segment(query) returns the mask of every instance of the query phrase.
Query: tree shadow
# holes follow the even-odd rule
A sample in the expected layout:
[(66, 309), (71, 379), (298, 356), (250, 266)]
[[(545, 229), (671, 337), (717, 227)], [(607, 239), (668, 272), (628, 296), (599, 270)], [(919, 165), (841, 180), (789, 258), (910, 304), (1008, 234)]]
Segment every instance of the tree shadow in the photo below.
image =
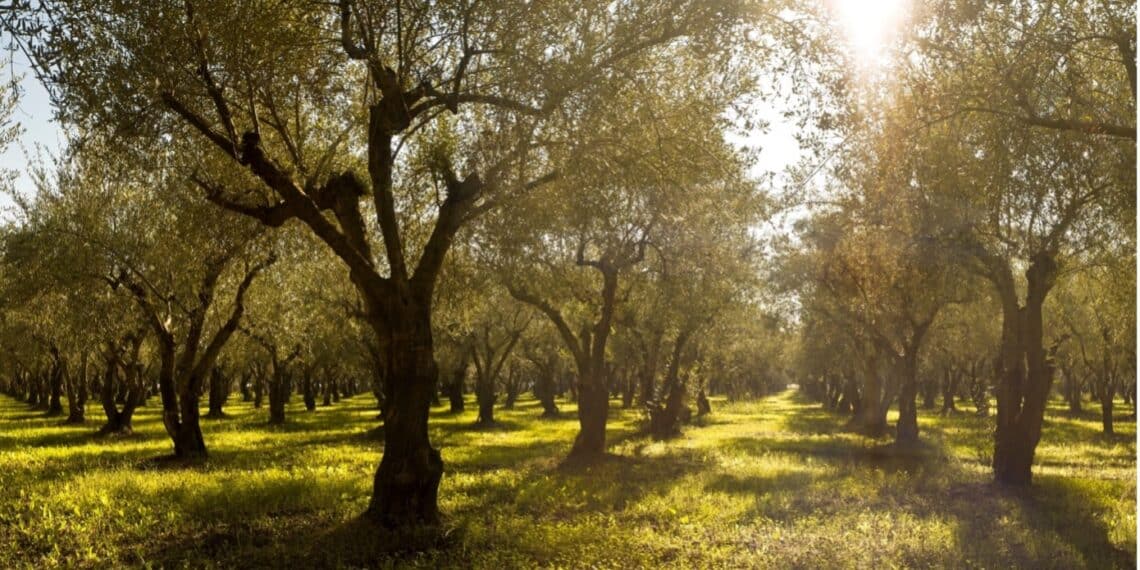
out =
[[(1122, 498), (1096, 496), (1100, 480), (1039, 475), (1030, 489), (1011, 489), (984, 480), (979, 472), (964, 469), (965, 464), (948, 453), (942, 427), (972, 420), (968, 417), (941, 418), (946, 424), (925, 427), (920, 446), (872, 444), (867, 438), (845, 435), (837, 424), (844, 419), (819, 408), (801, 407), (783, 410), (782, 426), (809, 437), (776, 434), (728, 439), (721, 445), (724, 451), (759, 456), (775, 453), (791, 455), (830, 466), (821, 473), (807, 469), (782, 471), (763, 476), (722, 474), (706, 485), (706, 490), (755, 497), (756, 504), (749, 515), (791, 522), (804, 517), (850, 512), (850, 507), (835, 497), (832, 487), (860, 477), (859, 472), (878, 471), (892, 477), (876, 485), (873, 497), (860, 497), (860, 508), (951, 521), (964, 567), (997, 557), (1014, 567), (1057, 568), (1134, 568), (1136, 549), (1113, 544), (1111, 530), (1102, 514)], [(1049, 419), (1054, 441), (1107, 441), (1114, 444), (1131, 443), (1127, 437), (1107, 438), (1086, 426), (1054, 417)], [(1114, 452), (1092, 449), (1093, 457), (1082, 457), (1072, 463), (1050, 459), (1040, 460), (1034, 466), (1088, 467), (1094, 465), (1123, 470), (1136, 464)]]

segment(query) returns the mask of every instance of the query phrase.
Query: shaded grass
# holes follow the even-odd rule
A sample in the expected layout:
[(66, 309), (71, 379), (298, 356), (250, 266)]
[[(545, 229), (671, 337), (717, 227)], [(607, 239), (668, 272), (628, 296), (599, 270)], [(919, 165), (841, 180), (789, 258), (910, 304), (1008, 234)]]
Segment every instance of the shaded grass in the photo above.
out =
[(376, 426), (374, 403), (362, 395), (310, 414), (293, 402), (286, 426), (266, 426), (265, 412), (237, 402), (228, 407), (229, 418), (203, 421), (211, 458), (200, 466), (155, 470), (147, 461), (170, 450), (154, 405), (140, 410), (134, 437), (93, 438), (98, 422), (73, 427), (29, 413), (26, 404), (0, 399), (0, 544), (0, 567), (414, 567), (717, 568), (951, 567), (1116, 568), (1135, 565), (1135, 423), (1120, 419), (1116, 438), (1099, 437), (1099, 415), (1068, 416), (1058, 407), (1050, 409), (1032, 489), (1012, 492), (990, 485), (988, 465), (992, 420), (965, 413), (950, 416), (920, 415), (923, 446), (904, 450), (842, 430), (844, 418), (827, 413), (792, 391), (755, 402), (713, 401), (714, 414), (676, 440), (656, 443), (638, 434), (638, 412), (614, 410), (609, 433), (611, 459), (592, 466), (567, 468), (561, 464), (578, 429), (572, 403), (561, 403), (562, 419), (542, 419), (538, 402), (522, 399), (513, 410), (497, 410), (500, 428), (474, 429), (475, 410), (455, 415), (433, 410), (431, 429), (447, 468), (440, 492), (444, 523), (430, 532), (385, 532), (356, 517), (366, 506), (383, 443), (367, 433)]

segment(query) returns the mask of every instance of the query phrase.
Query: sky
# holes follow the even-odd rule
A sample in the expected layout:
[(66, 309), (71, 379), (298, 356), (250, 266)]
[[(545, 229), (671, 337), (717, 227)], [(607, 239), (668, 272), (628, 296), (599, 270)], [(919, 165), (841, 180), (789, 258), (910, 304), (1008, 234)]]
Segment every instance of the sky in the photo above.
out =
[[(47, 93), (35, 78), (23, 54), (17, 53), (13, 58), (11, 65), (0, 77), (6, 81), (13, 75), (18, 78), (21, 92), (13, 120), (19, 123), (23, 131), (17, 141), (0, 154), (0, 170), (16, 170), (20, 174), (16, 182), (16, 190), (24, 195), (34, 191), (34, 185), (28, 173), (28, 157), (36, 157), (37, 148), (41, 147), (50, 152), (57, 152), (62, 143), (62, 133), (58, 126), (52, 119), (52, 109)], [(7, 194), (0, 194), (0, 218), (12, 220), (15, 205)]]

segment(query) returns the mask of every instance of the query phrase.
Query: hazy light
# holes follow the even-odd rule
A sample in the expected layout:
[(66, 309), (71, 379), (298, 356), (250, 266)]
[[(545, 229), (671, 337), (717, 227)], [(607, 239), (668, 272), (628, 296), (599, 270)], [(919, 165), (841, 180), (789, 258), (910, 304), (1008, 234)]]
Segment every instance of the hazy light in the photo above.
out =
[(856, 59), (860, 63), (866, 65), (878, 65), (885, 60), (886, 48), (894, 39), (906, 15), (909, 4), (909, 0), (830, 0), (833, 13), (841, 26)]

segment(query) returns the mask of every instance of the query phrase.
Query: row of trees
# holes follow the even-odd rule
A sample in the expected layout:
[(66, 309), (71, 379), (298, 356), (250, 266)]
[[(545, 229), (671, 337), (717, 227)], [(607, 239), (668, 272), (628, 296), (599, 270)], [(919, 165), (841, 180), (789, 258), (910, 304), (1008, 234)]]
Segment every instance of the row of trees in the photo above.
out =
[[(706, 390), (755, 397), (787, 382), (788, 370), (871, 434), (885, 433), (887, 406), (899, 402), (898, 441), (918, 440), (917, 399), (937, 376), (946, 395), (968, 388), (982, 406), (992, 380), (997, 402), (994, 468), (998, 482), (1027, 485), (1056, 366), (1101, 397), (1133, 379), (1129, 312), (1109, 313), (1133, 302), (1135, 194), (1135, 32), (1130, 4), (961, 1), (919, 7), (887, 77), (861, 77), (828, 33), (826, 6), (728, 0), (573, 3), (340, 0), (334, 3), (176, 1), (138, 4), (42, 0), (0, 10), (4, 28), (21, 43), (74, 138), (65, 154), (38, 172), (39, 193), (21, 200), (22, 217), (4, 232), (4, 381), (9, 389), (70, 404), (97, 390), (114, 432), (155, 387), (177, 458), (196, 459), (207, 454), (198, 416), (202, 397), (222, 399), (227, 378), (264, 378), (273, 420), (282, 420), (284, 395), (373, 391), (380, 407), (385, 445), (368, 514), (383, 523), (434, 522), (443, 461), (427, 435), (429, 409), (443, 395), (459, 408), (467, 381), (474, 384), (482, 422), (491, 422), (500, 389), (509, 401), (529, 385), (550, 415), (562, 390), (577, 401), (580, 430), (569, 455), (577, 462), (603, 457), (610, 398), (646, 407), (649, 427), (659, 437), (677, 434), (691, 395), (707, 410)], [(813, 186), (826, 191), (790, 236), (759, 231), (775, 207), (748, 173), (755, 157), (727, 141), (772, 81), (766, 71), (805, 81), (801, 142), (829, 160), (805, 169), (787, 196), (796, 205)]]
[(104, 363), (100, 392), (124, 385), (123, 414), (148, 392), (142, 384), (155, 377), (166, 429), (179, 459), (205, 457), (198, 407), (218, 369), (268, 375), (269, 400), (289, 376), (330, 386), (342, 378), (368, 378), (381, 404), (385, 445), (368, 514), (387, 523), (434, 522), (443, 462), (428, 438), (428, 411), (441, 386), (453, 397), (465, 369), (472, 368), (490, 422), (495, 383), (505, 370), (512, 386), (511, 356), (526, 355), (548, 379), (535, 384), (552, 413), (550, 377), (570, 367), (581, 430), (570, 455), (588, 462), (603, 456), (610, 392), (652, 404), (653, 425), (674, 434), (698, 360), (702, 377), (738, 392), (763, 390), (770, 377), (753, 374), (743, 386), (734, 371), (749, 360), (759, 308), (748, 292), (756, 248), (750, 230), (764, 210), (755, 184), (744, 176), (750, 157), (725, 141), (724, 133), (756, 85), (756, 54), (775, 54), (774, 36), (755, 23), (774, 9), (745, 2), (532, 3), (339, 0), (336, 4), (186, 0), (131, 5), (96, 2), (19, 2), (3, 14), (5, 29), (19, 41), (54, 100), (59, 119), (77, 134), (66, 155), (41, 173), (39, 195), (22, 203), (23, 217), (5, 236), (12, 316), (6, 318), (8, 362), (21, 362), (9, 383), (36, 384), (46, 368), (49, 386), (83, 384), (92, 361)]
[(817, 382), (816, 392), (831, 405), (854, 412), (853, 426), (875, 435), (886, 431), (886, 407), (897, 401), (900, 416), (894, 437), (901, 443), (917, 441), (916, 401), (923, 392), (930, 403), (937, 387), (944, 393), (944, 409), (953, 409), (953, 395), (966, 392), (985, 410), (991, 390), (997, 404), (993, 468), (998, 482), (1028, 485), (1045, 410), (1059, 372), (1064, 377), (1063, 392), (1075, 411), (1086, 391), (1102, 403), (1105, 431), (1112, 432), (1112, 397), (1135, 388), (1135, 47), (1134, 4), (1029, 2), (951, 3), (915, 8), (913, 33), (896, 47), (889, 82), (872, 81), (852, 87), (842, 117), (847, 141), (831, 168), (826, 203), (813, 208), (784, 254), (780, 270), (786, 289), (797, 293), (802, 304), (801, 371)]

